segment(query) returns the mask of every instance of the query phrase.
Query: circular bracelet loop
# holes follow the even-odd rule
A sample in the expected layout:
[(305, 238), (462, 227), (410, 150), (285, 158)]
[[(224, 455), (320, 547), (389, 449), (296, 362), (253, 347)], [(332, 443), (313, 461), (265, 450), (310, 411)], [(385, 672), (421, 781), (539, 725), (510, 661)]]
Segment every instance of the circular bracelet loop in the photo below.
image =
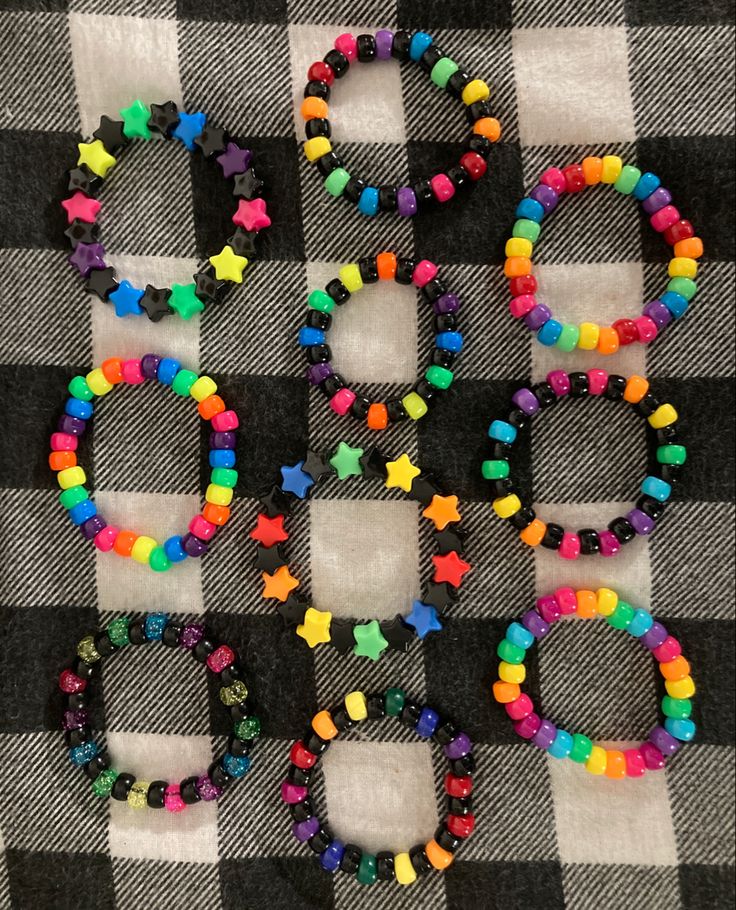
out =
[[(249, 536), (258, 543), (255, 567), (260, 570), (263, 583), (262, 597), (279, 601), (278, 610), (287, 626), (294, 626), (296, 633), (311, 647), (328, 642), (338, 651), (377, 660), (386, 649), (405, 652), (416, 635), (420, 640), (444, 627), (440, 617), (456, 600), (458, 589), (471, 566), (462, 557), (465, 534), (458, 526), (461, 520), (457, 496), (444, 496), (431, 478), (414, 465), (405, 453), (392, 462), (374, 447), (364, 450), (341, 442), (331, 454), (323, 455), (309, 450), (305, 459), (281, 469), (281, 480), (262, 501), (265, 511), (259, 513), (256, 526)], [(289, 538), (284, 522), (297, 502), (312, 494), (328, 478), (333, 476), (341, 480), (354, 476), (380, 479), (388, 489), (399, 488), (425, 507), (422, 514), (433, 522), (436, 553), (432, 558), (434, 572), (421, 600), (413, 601), (410, 612), (387, 620), (360, 621), (334, 618), (331, 612), (312, 607), (307, 600), (293, 593), (301, 583), (290, 572), (281, 544)]]
[[(473, 79), (435, 45), (431, 36), (425, 32), (379, 30), (374, 36), (343, 34), (336, 39), (334, 47), (323, 59), (310, 65), (301, 111), (306, 124), (305, 157), (315, 164), (324, 179), (324, 187), (331, 196), (342, 196), (366, 216), (374, 216), (379, 212), (395, 212), (404, 217), (411, 217), (434, 203), (444, 203), (453, 198), (459, 189), (480, 179), (487, 172), (487, 161), (493, 144), (500, 136), (500, 124), (491, 115), (488, 86), (481, 79)], [(473, 128), (466, 150), (456, 164), (430, 178), (420, 178), (409, 186), (371, 185), (349, 172), (341, 158), (334, 152), (330, 141), (331, 127), (328, 117), (328, 102), (334, 80), (346, 76), (351, 64), (392, 59), (417, 62), (430, 76), (433, 83), (464, 103), (467, 118)]]
[[(681, 218), (679, 211), (673, 206), (671, 193), (660, 185), (660, 179), (654, 174), (623, 163), (619, 157), (611, 155), (602, 158), (588, 157), (580, 164), (572, 164), (561, 170), (552, 166), (543, 173), (538, 184), (518, 205), (512, 235), (506, 244), (505, 272), (512, 296), (510, 313), (535, 332), (540, 343), (568, 352), (577, 349), (613, 355), (621, 347), (635, 342), (649, 343), (673, 320), (683, 315), (698, 289), (694, 280), (698, 270), (697, 260), (703, 255), (703, 245), (690, 222)], [(592, 321), (578, 325), (562, 323), (555, 319), (550, 308), (536, 299), (537, 281), (532, 272), (532, 250), (540, 235), (543, 219), (555, 210), (563, 193), (574, 194), (599, 183), (608, 184), (623, 195), (631, 195), (640, 202), (653, 227), (675, 251), (668, 267), (669, 281), (663, 294), (645, 305), (639, 318), (620, 318), (610, 326), (600, 326)]]
[[(56, 431), (51, 435), (49, 465), (57, 474), (57, 481), (62, 491), (59, 498), (74, 525), (102, 552), (111, 551), (162, 572), (190, 557), (198, 558), (206, 552), (218, 529), (228, 521), (237, 476), (235, 449), (238, 418), (217, 393), (217, 384), (208, 376), (202, 376), (182, 367), (178, 360), (147, 353), (142, 359), (125, 360), (110, 358), (84, 376), (73, 377), (67, 388), (70, 394)], [(171, 387), (175, 394), (194, 399), (201, 417), (212, 425), (209, 442), (210, 483), (205, 494), (205, 507), (190, 521), (186, 534), (169, 537), (162, 546), (155, 539), (109, 525), (98, 511), (85, 486), (87, 478), (84, 470), (77, 462), (78, 442), (93, 414), (93, 398), (107, 395), (117, 384), (137, 385), (147, 380), (156, 380)]]
[[(68, 260), (85, 281), (85, 287), (103, 301), (112, 303), (117, 317), (146, 314), (154, 323), (173, 313), (186, 320), (205, 309), (206, 305), (220, 300), (227, 285), (242, 282), (244, 269), (256, 252), (255, 243), (259, 231), (271, 224), (261, 192), (263, 184), (251, 166), (252, 152), (229, 140), (225, 130), (209, 125), (205, 114), (180, 112), (173, 101), (148, 106), (137, 100), (120, 111), (121, 122), (103, 116), (90, 142), (78, 144), (79, 156), (76, 168), (69, 172), (68, 189), (72, 196), (62, 201), (69, 226), (65, 232), (74, 251)], [(105, 250), (99, 238), (97, 219), (101, 206), (95, 197), (110, 170), (117, 162), (116, 156), (135, 138), (149, 140), (154, 133), (177, 140), (191, 153), (199, 149), (206, 158), (216, 158), (225, 178), (234, 178), (233, 194), (239, 199), (238, 208), (232, 219), (237, 228), (219, 253), (212, 255), (189, 284), (173, 284), (171, 288), (157, 288), (150, 284), (141, 290), (126, 280), (118, 281), (115, 269), (105, 263)]]
[[(75, 658), (70, 667), (62, 671), (59, 678), (59, 687), (65, 697), (62, 725), (72, 764), (82, 769), (91, 781), (94, 794), (126, 802), (132, 809), (165, 808), (175, 814), (195, 802), (216, 800), (232, 781), (245, 775), (251, 764), (249, 753), (260, 732), (259, 718), (249, 713), (246, 701), (248, 693), (242, 668), (233, 649), (226, 644), (216, 645), (208, 639), (204, 626), (198, 623), (183, 625), (173, 621), (164, 613), (151, 613), (142, 618), (117, 617), (97, 634), (84, 637), (78, 644)], [(213, 762), (206, 771), (184, 779), (178, 784), (159, 780), (150, 782), (137, 780), (133, 774), (114, 770), (109, 755), (95, 742), (91, 729), (89, 683), (97, 676), (100, 663), (123, 647), (159, 641), (169, 648), (181, 648), (190, 652), (196, 661), (203, 664), (218, 678), (220, 701), (227, 707), (233, 721), (233, 731), (224, 754)]]
[[(535, 608), (525, 613), (520, 622), (511, 623), (497, 649), (499, 659), (498, 680), (492, 687), (495, 701), (503, 704), (518, 734), (557, 759), (568, 758), (583, 765), (590, 773), (616, 779), (643, 776), (647, 770), (658, 770), (664, 768), (665, 760), (677, 752), (683, 742), (691, 741), (695, 737), (696, 726), (690, 718), (695, 685), (690, 674), (690, 663), (682, 656), (680, 643), (644, 609), (634, 607), (620, 599), (616, 592), (605, 587), (596, 591), (561, 588), (552, 594), (538, 598)], [(644, 645), (658, 662), (666, 690), (661, 705), (665, 720), (653, 728), (647, 740), (637, 747), (621, 751), (596, 745), (585, 735), (568, 733), (535, 712), (532, 699), (519, 688), (526, 675), (524, 661), (528, 650), (549, 633), (552, 626), (561, 616), (573, 614), (585, 619), (603, 615), (612, 627), (626, 631)]]
[[(339, 415), (348, 414), (358, 420), (365, 420), (369, 429), (384, 430), (390, 423), (420, 419), (443, 392), (449, 388), (454, 378), (452, 367), (463, 346), (463, 336), (458, 330), (459, 298), (449, 290), (439, 276), (438, 266), (427, 260), (416, 261), (412, 258), (398, 258), (392, 252), (382, 252), (374, 257), (366, 257), (343, 266), (339, 271), (339, 276), (328, 283), (325, 290), (313, 290), (308, 297), (309, 309), (305, 324), (300, 328), (298, 339), (310, 365), (307, 370), (307, 379), (328, 398), (331, 409)], [(375, 284), (379, 279), (405, 285), (412, 284), (421, 291), (422, 299), (432, 306), (434, 317), (435, 346), (425, 373), (405, 395), (382, 402), (373, 402), (368, 398), (353, 391), (342, 376), (334, 371), (330, 361), (332, 353), (326, 342), (334, 308), (344, 304), (366, 284)]]
[[(338, 869), (356, 877), (359, 884), (370, 885), (378, 881), (395, 881), (402, 885), (409, 885), (432, 870), (444, 870), (453, 862), (456, 849), (474, 830), (473, 800), (472, 795), (475, 764), (470, 738), (451, 721), (440, 717), (436, 710), (411, 700), (401, 688), (388, 688), (385, 693), (366, 695), (359, 691), (350, 692), (342, 702), (329, 711), (323, 710), (314, 716), (302, 740), (295, 742), (291, 749), (289, 771), (281, 786), (281, 798), (287, 805), (293, 822), (292, 833), (299, 842), (306, 843), (319, 858), (320, 865), (326, 872), (333, 873)], [(450, 767), (443, 783), (447, 795), (448, 813), (430, 841), (413, 847), (406, 852), (381, 851), (373, 855), (353, 844), (344, 844), (333, 836), (316, 815), (309, 791), (311, 777), (321, 757), (338, 734), (366, 721), (386, 717), (396, 717), (402, 725), (412, 728), (421, 739), (431, 739), (442, 747)]]
[[(675, 424), (678, 418), (675, 408), (669, 403), (661, 403), (649, 390), (649, 383), (645, 378), (634, 375), (628, 378), (596, 369), (583, 372), (552, 371), (547, 376), (547, 381), (517, 391), (512, 397), (513, 408), (506, 420), (494, 420), (487, 431), (492, 443), (492, 458), (483, 462), (482, 477), (492, 482), (495, 495), (493, 509), (499, 517), (508, 520), (520, 533), (521, 540), (531, 546), (541, 545), (556, 552), (564, 559), (573, 560), (582, 555), (600, 554), (605, 557), (615, 556), (624, 545), (636, 536), (651, 534), (661, 516), (686, 459), (686, 448), (679, 443)], [(524, 428), (532, 416), (566, 398), (581, 398), (589, 395), (629, 403), (656, 433), (657, 442), (656, 457), (659, 468), (658, 475), (647, 475), (640, 486), (641, 496), (625, 517), (616, 517), (605, 530), (584, 529), (569, 533), (560, 525), (538, 519), (533, 507), (523, 502), (511, 479), (509, 457), (519, 429)]]

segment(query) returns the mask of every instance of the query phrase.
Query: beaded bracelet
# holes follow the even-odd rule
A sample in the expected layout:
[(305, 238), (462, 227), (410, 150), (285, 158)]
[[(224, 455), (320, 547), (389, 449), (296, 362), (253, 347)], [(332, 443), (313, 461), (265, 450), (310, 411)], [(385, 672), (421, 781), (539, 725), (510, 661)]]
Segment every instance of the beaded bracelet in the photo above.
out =
[[(62, 491), (59, 498), (74, 525), (102, 552), (112, 551), (162, 573), (188, 557), (199, 557), (206, 553), (216, 531), (228, 521), (237, 476), (235, 449), (238, 418), (234, 410), (229, 410), (217, 392), (217, 384), (208, 376), (200, 376), (184, 367), (175, 359), (146, 353), (141, 359), (123, 360), (111, 357), (85, 376), (75, 376), (68, 385), (70, 396), (51, 439), (50, 468), (57, 473), (57, 481)], [(93, 413), (92, 398), (106, 396), (116, 384), (138, 385), (146, 380), (157, 380), (170, 387), (176, 395), (195, 399), (201, 417), (210, 423), (212, 430), (209, 437), (210, 482), (205, 493), (205, 507), (191, 521), (185, 535), (169, 537), (162, 546), (155, 539), (109, 525), (98, 511), (84, 485), (87, 479), (84, 469), (77, 463), (78, 440), (84, 433)]]
[[(281, 798), (287, 804), (293, 822), (292, 833), (299, 842), (306, 843), (319, 858), (321, 868), (330, 873), (340, 870), (356, 877), (358, 883), (370, 885), (378, 881), (396, 881), (402, 885), (410, 885), (433, 869), (444, 870), (453, 862), (456, 850), (473, 831), (475, 821), (473, 813), (472, 796), (475, 762), (469, 737), (450, 720), (442, 719), (436, 711), (410, 699), (401, 688), (388, 688), (385, 693), (367, 695), (355, 690), (330, 711), (322, 710), (315, 715), (303, 739), (294, 743), (290, 752), (290, 764), (286, 779), (281, 783)], [(308, 787), (314, 769), (334, 738), (363, 721), (381, 718), (387, 715), (396, 717), (402, 725), (413, 728), (421, 739), (431, 739), (442, 747), (450, 768), (444, 779), (444, 788), (448, 798), (448, 814), (429, 842), (415, 846), (406, 852), (381, 851), (373, 855), (350, 843), (344, 844), (335, 838), (315, 813)]]
[[(686, 458), (686, 448), (679, 443), (675, 424), (678, 418), (675, 408), (669, 403), (662, 404), (649, 390), (649, 382), (641, 376), (632, 375), (629, 379), (596, 368), (585, 373), (557, 370), (549, 373), (546, 381), (517, 391), (512, 397), (514, 407), (506, 420), (493, 420), (487, 433), (493, 444), (492, 459), (483, 462), (482, 473), (485, 479), (492, 481), (495, 495), (492, 507), (498, 516), (509, 521), (520, 533), (521, 540), (531, 546), (539, 545), (558, 552), (559, 557), (573, 560), (582, 555), (600, 554), (605, 557), (615, 556), (623, 545), (638, 535), (651, 534), (679, 477)], [(534, 509), (522, 501), (510, 478), (509, 456), (518, 431), (524, 427), (531, 416), (565, 398), (581, 398), (587, 395), (603, 397), (612, 401), (626, 401), (656, 432), (659, 475), (647, 475), (641, 485), (641, 495), (632, 511), (610, 522), (606, 530), (582, 529), (573, 534), (552, 521), (546, 524), (536, 517)]]
[[(306, 124), (305, 157), (315, 163), (324, 180), (325, 190), (334, 197), (343, 196), (364, 215), (374, 216), (379, 212), (395, 212), (404, 217), (411, 217), (432, 203), (444, 203), (453, 197), (459, 189), (478, 180), (485, 174), (492, 145), (500, 136), (500, 124), (491, 115), (488, 86), (481, 79), (473, 79), (435, 45), (431, 36), (424, 32), (379, 30), (375, 36), (341, 34), (323, 61), (313, 62), (308, 71), (301, 112)], [(374, 186), (349, 173), (342, 160), (332, 149), (328, 105), (333, 82), (347, 74), (351, 63), (392, 59), (400, 61), (415, 61), (425, 70), (436, 85), (464, 102), (467, 119), (473, 126), (472, 134), (458, 163), (430, 178), (422, 178), (407, 186), (384, 185)]]
[[(660, 185), (660, 179), (654, 174), (623, 163), (619, 157), (611, 155), (602, 158), (590, 157), (562, 169), (550, 168), (543, 173), (538, 184), (518, 205), (512, 235), (506, 244), (505, 272), (512, 296), (510, 312), (536, 334), (541, 343), (567, 352), (577, 349), (613, 354), (621, 347), (635, 342), (649, 343), (673, 320), (683, 315), (697, 290), (694, 280), (698, 270), (697, 259), (703, 255), (703, 245), (690, 222), (681, 218), (678, 210), (673, 206), (671, 193)], [(540, 234), (542, 220), (555, 209), (562, 193), (576, 194), (586, 187), (600, 183), (609, 184), (622, 195), (630, 195), (639, 200), (653, 227), (675, 251), (668, 267), (669, 281), (661, 297), (645, 304), (641, 317), (618, 319), (608, 328), (588, 321), (577, 325), (562, 323), (554, 319), (550, 308), (536, 300), (537, 281), (532, 272), (532, 249)]]
[[(74, 251), (68, 260), (86, 282), (84, 287), (105, 302), (112, 303), (118, 317), (146, 314), (153, 323), (174, 312), (186, 321), (210, 303), (221, 300), (228, 283), (242, 283), (244, 269), (255, 254), (255, 242), (259, 231), (271, 224), (261, 192), (263, 184), (251, 166), (253, 154), (229, 139), (225, 130), (208, 125), (206, 114), (179, 112), (175, 103), (170, 101), (148, 107), (138, 99), (120, 111), (122, 122), (103, 116), (91, 142), (78, 144), (79, 156), (76, 168), (69, 172), (68, 190), (73, 194), (62, 202), (69, 226), (65, 232)], [(199, 149), (206, 158), (216, 157), (225, 178), (235, 177), (233, 193), (239, 199), (238, 208), (232, 219), (237, 228), (218, 254), (211, 256), (189, 284), (173, 284), (171, 288), (158, 288), (148, 284), (143, 291), (126, 280), (117, 281), (115, 269), (106, 264), (96, 221), (101, 206), (95, 197), (111, 167), (117, 163), (116, 154), (134, 138), (149, 140), (153, 132), (165, 138), (179, 140), (191, 153)]]
[[(568, 758), (585, 766), (590, 773), (616, 779), (643, 776), (646, 770), (658, 770), (664, 767), (665, 759), (677, 752), (683, 742), (692, 741), (697, 728), (690, 718), (695, 685), (690, 674), (690, 663), (682, 656), (680, 643), (644, 609), (634, 607), (620, 599), (614, 590), (603, 588), (596, 591), (561, 588), (552, 594), (538, 598), (535, 608), (525, 613), (520, 622), (511, 622), (496, 651), (501, 660), (498, 671), (499, 679), (492, 687), (495, 701), (503, 704), (519, 735), (558, 759)], [(647, 740), (637, 747), (619, 751), (596, 745), (586, 736), (578, 733), (572, 735), (536, 713), (531, 698), (519, 689), (527, 674), (524, 665), (526, 653), (536, 640), (546, 637), (551, 627), (561, 616), (571, 614), (589, 619), (601, 614), (613, 628), (624, 630), (641, 641), (656, 659), (665, 682), (666, 693), (661, 703), (665, 723), (653, 727)]]
[[(197, 623), (182, 625), (173, 621), (164, 613), (152, 613), (139, 620), (124, 616), (114, 619), (103, 631), (84, 637), (77, 646), (77, 655), (70, 667), (61, 671), (58, 686), (65, 695), (65, 707), (62, 725), (72, 764), (82, 769), (91, 781), (94, 794), (126, 802), (132, 808), (165, 808), (175, 814), (196, 802), (216, 800), (233, 780), (244, 776), (251, 764), (249, 753), (260, 732), (259, 718), (249, 713), (246, 701), (248, 690), (243, 680), (244, 671), (238, 662), (236, 653), (226, 644), (215, 646), (206, 636), (204, 625)], [(108, 754), (94, 740), (90, 726), (90, 701), (87, 689), (90, 680), (97, 676), (99, 663), (126, 645), (138, 645), (160, 640), (166, 647), (188, 650), (197, 662), (205, 664), (218, 679), (220, 700), (228, 709), (234, 725), (227, 749), (204, 773), (185, 778), (179, 784), (158, 780), (152, 782), (138, 781), (133, 774), (113, 770)]]
[[(374, 447), (365, 450), (351, 447), (342, 441), (332, 454), (325, 456), (309, 450), (304, 460), (281, 468), (282, 481), (261, 501), (266, 510), (258, 514), (256, 526), (249, 536), (258, 543), (255, 567), (260, 570), (263, 583), (262, 597), (279, 601), (278, 610), (287, 626), (295, 626), (297, 634), (312, 648), (328, 641), (341, 655), (347, 652), (377, 660), (386, 649), (405, 652), (414, 636), (423, 639), (431, 632), (440, 631), (443, 627), (440, 617), (457, 598), (457, 590), (471, 567), (462, 557), (465, 533), (457, 527), (461, 520), (457, 496), (444, 496), (430, 476), (422, 473), (405, 454), (391, 462)], [(291, 573), (280, 545), (290, 537), (283, 525), (293, 506), (315, 491), (325, 479), (332, 476), (342, 480), (354, 476), (380, 479), (387, 489), (399, 488), (426, 507), (421, 514), (433, 522), (436, 530), (433, 535), (436, 551), (432, 558), (434, 569), (433, 580), (426, 585), (423, 600), (415, 600), (409, 613), (389, 620), (364, 622), (334, 618), (329, 611), (318, 610), (293, 592), (301, 583)]]
[[(328, 398), (332, 410), (341, 415), (349, 414), (359, 420), (366, 420), (368, 427), (375, 430), (385, 429), (389, 423), (408, 419), (417, 420), (426, 414), (429, 407), (452, 383), (454, 376), (451, 368), (463, 345), (463, 335), (457, 331), (460, 301), (438, 276), (438, 266), (427, 260), (417, 261), (411, 258), (397, 258), (392, 252), (382, 252), (374, 257), (367, 257), (343, 266), (339, 271), (339, 276), (328, 283), (325, 290), (313, 290), (308, 297), (309, 309), (305, 324), (299, 331), (298, 340), (310, 365), (307, 370), (307, 379)], [(333, 308), (345, 303), (366, 284), (376, 283), (380, 279), (393, 280), (402, 285), (412, 284), (421, 291), (422, 299), (433, 306), (434, 316), (435, 348), (423, 378), (418, 380), (410, 391), (401, 397), (391, 399), (385, 403), (375, 402), (351, 390), (342, 376), (334, 371), (330, 361), (332, 353), (326, 342), (326, 332), (331, 328)]]

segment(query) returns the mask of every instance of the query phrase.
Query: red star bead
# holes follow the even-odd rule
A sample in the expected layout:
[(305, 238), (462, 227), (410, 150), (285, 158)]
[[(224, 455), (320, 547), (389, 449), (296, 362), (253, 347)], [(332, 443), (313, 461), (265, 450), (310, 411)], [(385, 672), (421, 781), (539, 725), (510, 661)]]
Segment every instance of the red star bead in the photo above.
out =
[(459, 587), (462, 581), (463, 577), (471, 568), (470, 564), (459, 557), (456, 551), (451, 551), (444, 555), (436, 555), (431, 557), (435, 567), (435, 574), (433, 579), (435, 583), (447, 582), (455, 587)]
[(66, 210), (69, 225), (76, 219), (85, 222), (94, 223), (97, 215), (101, 207), (100, 203), (95, 199), (87, 196), (82, 192), (78, 190), (70, 198), (66, 199), (61, 202), (62, 207)]
[(270, 518), (263, 513), (259, 513), (257, 526), (250, 534), (251, 538), (258, 541), (266, 547), (270, 547), (277, 543), (287, 540), (289, 535), (285, 530), (283, 526), (284, 516), (280, 514)]

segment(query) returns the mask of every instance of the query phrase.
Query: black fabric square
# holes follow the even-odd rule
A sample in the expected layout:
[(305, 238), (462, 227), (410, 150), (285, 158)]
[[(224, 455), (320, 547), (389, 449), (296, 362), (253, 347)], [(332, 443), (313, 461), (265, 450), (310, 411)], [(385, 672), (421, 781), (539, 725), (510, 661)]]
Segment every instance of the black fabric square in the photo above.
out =
[(495, 0), (491, 3), (486, 0), (398, 0), (397, 18), (401, 28), (426, 30), (439, 29), (491, 29), (510, 28), (512, 23), (512, 0)]
[(37, 907), (58, 910), (76, 910), (87, 900), (98, 910), (115, 907), (111, 858), (102, 854), (54, 852), (30, 852), (14, 849), (6, 849), (5, 854), (8, 877), (11, 906), (19, 908)]
[(223, 22), (234, 21), (239, 23), (246, 22), (278, 22), (284, 20), (287, 10), (287, 0), (177, 0), (177, 14), (179, 18), (205, 20), (214, 20)]
[(448, 910), (465, 910), (469, 907), (477, 907), (486, 910), (563, 910), (565, 904), (560, 863), (553, 862), (481, 862), (458, 859), (445, 872)]
[(701, 910), (705, 907), (720, 908), (732, 908), (736, 900), (734, 871), (733, 866), (682, 863), (679, 867), (680, 890), (683, 910)]
[(219, 867), (223, 910), (241, 910), (245, 902), (250, 910), (330, 910), (334, 907), (331, 877), (323, 871), (315, 860), (307, 856), (274, 856), (243, 859), (229, 859), (221, 861)]
[(658, 26), (684, 25), (689, 26), (716, 24), (732, 25), (734, 18), (734, 0), (706, 0), (700, 3), (694, 3), (689, 0), (674, 0), (665, 4), (654, 0), (625, 0), (626, 19), (629, 25)]

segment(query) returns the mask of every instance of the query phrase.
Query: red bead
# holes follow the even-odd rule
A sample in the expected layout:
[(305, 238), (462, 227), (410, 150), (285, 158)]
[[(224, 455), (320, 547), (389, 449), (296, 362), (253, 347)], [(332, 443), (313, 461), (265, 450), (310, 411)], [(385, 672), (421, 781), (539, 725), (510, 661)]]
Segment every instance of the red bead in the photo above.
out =
[(270, 547), (277, 543), (282, 542), (288, 539), (288, 534), (283, 527), (284, 516), (280, 514), (269, 518), (263, 513), (259, 513), (257, 521), (257, 527), (251, 532), (250, 537), (259, 542), (266, 547)]
[(468, 837), (473, 831), (475, 822), (474, 815), (470, 814), (465, 816), (458, 816), (450, 814), (446, 819), (446, 824), (449, 831), (457, 837), (464, 838)]
[(79, 677), (70, 670), (66, 669), (61, 672), (59, 679), (59, 686), (62, 691), (68, 694), (73, 694), (83, 692), (87, 686), (87, 681)]
[(575, 164), (567, 166), (562, 170), (565, 178), (567, 191), (571, 193), (579, 192), (585, 188), (586, 184), (585, 176), (583, 168), (581, 164)]
[(292, 746), (290, 753), (290, 760), (293, 764), (302, 769), (309, 769), (315, 764), (317, 757), (307, 749), (301, 741), (296, 741)]
[(613, 323), (613, 328), (619, 336), (620, 345), (628, 345), (638, 340), (639, 336), (637, 327), (634, 321), (629, 319), (620, 319)]
[(462, 581), (463, 577), (471, 568), (470, 564), (459, 557), (456, 551), (453, 550), (443, 555), (436, 555), (432, 556), (432, 561), (435, 567), (435, 571), (433, 579), (437, 584), (447, 582), (454, 587), (459, 587)]
[(322, 81), (329, 85), (333, 84), (335, 77), (334, 71), (330, 65), (322, 61), (317, 61), (311, 65), (308, 71), (308, 81)]
[(691, 238), (695, 235), (695, 230), (692, 224), (687, 220), (683, 220), (678, 221), (663, 232), (663, 236), (666, 242), (672, 246), (679, 241)]
[(535, 294), (538, 288), (538, 284), (535, 275), (529, 275), (512, 278), (509, 282), (509, 289), (513, 297), (529, 294)]
[(485, 159), (476, 152), (469, 151), (462, 155), (459, 164), (466, 170), (473, 181), (479, 180), (487, 171), (487, 163)]
[(460, 798), (465, 798), (472, 792), (473, 786), (473, 780), (471, 776), (459, 777), (449, 772), (445, 776), (444, 786), (447, 794), (453, 797)]

